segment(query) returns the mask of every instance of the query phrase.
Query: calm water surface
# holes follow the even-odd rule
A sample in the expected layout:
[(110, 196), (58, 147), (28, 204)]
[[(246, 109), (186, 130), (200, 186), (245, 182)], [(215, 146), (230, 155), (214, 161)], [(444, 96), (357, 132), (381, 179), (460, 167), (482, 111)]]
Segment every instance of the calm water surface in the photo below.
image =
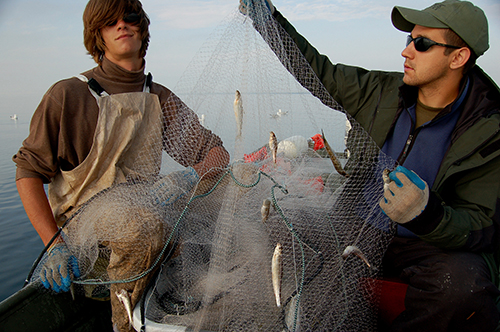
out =
[(0, 301), (10, 296), (22, 287), (25, 279), (34, 261), (43, 248), (43, 244), (31, 224), (25, 212), (18, 194), (14, 180), (16, 167), (11, 158), (17, 151), (28, 132), (30, 118), (21, 118), (16, 121), (12, 120), (7, 116), (3, 116), (0, 120)]

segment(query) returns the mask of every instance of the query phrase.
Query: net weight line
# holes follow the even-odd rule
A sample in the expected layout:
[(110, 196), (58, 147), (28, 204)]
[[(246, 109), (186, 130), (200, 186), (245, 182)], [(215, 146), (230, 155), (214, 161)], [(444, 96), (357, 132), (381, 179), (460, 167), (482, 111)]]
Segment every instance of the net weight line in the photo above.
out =
[[(281, 217), (286, 220), (286, 218), (277, 204), (274, 193), (274, 188), (278, 187), (284, 194), (288, 194), (288, 190), (279, 184), (269, 175), (263, 171), (259, 170), (257, 179), (254, 183), (247, 185), (240, 182), (235, 177), (231, 167), (229, 166), (221, 177), (211, 189), (206, 193), (194, 196), (189, 200), (175, 224), (167, 240), (160, 253), (150, 268), (135, 276), (126, 279), (105, 281), (101, 279), (96, 279), (80, 280), (76, 279), (72, 282), (76, 284), (87, 285), (106, 285), (131, 282), (136, 281), (144, 277), (152, 271), (153, 271), (158, 264), (165, 253), (175, 234), (182, 220), (189, 209), (190, 204), (197, 199), (210, 195), (219, 185), (225, 177), (229, 174), (235, 183), (239, 186), (245, 188), (251, 188), (256, 186), (261, 181), (261, 173), (270, 179), (275, 183), (271, 189), (273, 200), (273, 204), (279, 209)], [(293, 227), (290, 229), (291, 225), (286, 221), (285, 222), (293, 234)], [(171, 250), (172, 250), (176, 247), (173, 246)]]
[[(301, 275), (299, 287), (287, 297), (283, 304), (283, 313), (285, 308), (296, 295), (295, 309), (293, 323), (293, 331), (295, 331), (298, 315), (300, 299), (304, 287), (312, 281), (323, 269), (324, 258), (322, 252), (313, 248), (302, 240), (280, 206), (276, 197), (276, 187), (284, 194), (287, 195), (288, 191), (286, 187), (278, 183), (272, 176), (261, 170), (257, 171), (257, 178), (253, 183), (247, 184), (243, 183), (236, 178), (233, 172), (232, 165), (224, 170), (224, 174), (220, 178), (208, 192), (193, 196), (189, 200), (175, 224), (167, 240), (160, 253), (150, 268), (135, 276), (120, 280), (113, 280), (107, 281), (100, 279), (74, 280), (73, 283), (83, 285), (107, 285), (132, 282), (140, 279), (151, 273), (162, 259), (174, 237), (181, 223), (193, 202), (198, 199), (212, 194), (222, 182), (226, 176), (230, 175), (233, 182), (238, 186), (245, 188), (253, 188), (259, 184), (264, 176), (273, 182), (271, 189), (271, 197), (273, 206), (280, 217), (280, 221), (284, 224), (289, 232), (297, 241), (300, 248), (301, 256)], [(306, 265), (305, 252), (304, 253), (305, 246), (315, 254), (310, 261), (313, 261), (317, 256), (319, 260), (319, 264), (315, 272), (306, 279), (305, 273), (310, 262)], [(73, 217), (79, 214), (80, 211), (93, 201), (94, 196), (77, 210), (66, 222), (60, 229), (61, 230), (72, 221)], [(95, 196), (104, 194), (111, 188), (109, 188)], [(34, 264), (33, 270), (37, 267), (39, 259)], [(172, 246), (170, 251), (175, 250), (176, 246)], [(31, 279), (31, 271), (27, 281)], [(45, 251), (43, 251), (40, 256), (42, 256)], [(340, 269), (342, 270), (343, 261)]]

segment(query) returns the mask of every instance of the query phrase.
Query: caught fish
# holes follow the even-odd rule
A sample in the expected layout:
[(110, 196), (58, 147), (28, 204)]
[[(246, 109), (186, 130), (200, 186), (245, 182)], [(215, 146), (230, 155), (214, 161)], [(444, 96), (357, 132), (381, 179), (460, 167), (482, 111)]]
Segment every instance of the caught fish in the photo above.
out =
[(281, 289), (282, 267), (282, 247), (280, 243), (278, 243), (275, 248), (272, 259), (272, 281), (274, 293), (276, 301), (277, 307), (281, 307)]
[(371, 269), (375, 269), (369, 262), (365, 255), (362, 252), (358, 247), (354, 246), (347, 246), (344, 251), (342, 255), (342, 258), (346, 259), (349, 255), (353, 254), (363, 260), (366, 265)]
[(242, 104), (241, 93), (237, 90), (236, 89), (235, 96), (233, 107), (236, 121), (237, 129), (237, 133), (236, 137), (239, 138), (241, 137), (242, 133), (243, 120), (243, 116), (244, 112)]
[(266, 200), (265, 198), (261, 207), (261, 211), (262, 221), (264, 224), (267, 220), (269, 215), (271, 203), (270, 199), (266, 198)]
[(389, 184), (391, 181), (391, 179), (389, 177), (390, 170), (388, 169), (384, 169), (383, 172), (382, 177), (384, 184), (384, 191), (388, 189)]
[(276, 165), (278, 144), (275, 134), (271, 131), (270, 133), (269, 144), (270, 149), (272, 154), (273, 160), (273, 161)]
[(127, 291), (123, 289), (119, 292), (119, 293), (115, 291), (115, 293), (120, 302), (123, 304), (126, 310), (128, 317), (130, 326), (131, 326), (133, 322), (132, 315), (132, 306), (131, 304), (129, 295)]
[(346, 177), (350, 176), (349, 175), (348, 173), (344, 171), (340, 162), (337, 158), (335, 154), (328, 143), (324, 135), (323, 130), (322, 131), (322, 138), (324, 142), (325, 148), (333, 164), (333, 165), (338, 173)]

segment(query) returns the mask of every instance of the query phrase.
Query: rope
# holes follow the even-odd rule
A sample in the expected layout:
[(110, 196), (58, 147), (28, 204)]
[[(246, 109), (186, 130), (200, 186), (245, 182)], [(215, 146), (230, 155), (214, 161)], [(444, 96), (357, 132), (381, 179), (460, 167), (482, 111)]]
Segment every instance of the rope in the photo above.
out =
[[(298, 317), (299, 304), (305, 280), (305, 262), (304, 243), (295, 231), (276, 200), (275, 189), (277, 188), (284, 194), (288, 194), (288, 190), (277, 182), (273, 177), (260, 170), (257, 174), (257, 178), (253, 183), (245, 184), (236, 179), (234, 174), (232, 168), (228, 168), (225, 172), (212, 188), (206, 193), (194, 196), (189, 200), (175, 224), (165, 244), (157, 258), (149, 268), (136, 276), (120, 280), (114, 280), (106, 281), (98, 279), (78, 280), (72, 281), (76, 284), (87, 285), (108, 285), (113, 284), (134, 282), (144, 277), (153, 271), (162, 258), (171, 242), (181, 222), (188, 211), (191, 204), (195, 200), (209, 195), (213, 193), (227, 175), (229, 174), (236, 185), (247, 189), (257, 186), (260, 182), (263, 175), (272, 181), (271, 193), (272, 201), (277, 211), (287, 228), (298, 241), (301, 252), (301, 279), (297, 296), (297, 302), (294, 315), (294, 322), (293, 331), (296, 331), (296, 324)], [(309, 246), (305, 245), (310, 248), (317, 254), (319, 254)], [(173, 250), (174, 246), (170, 249)]]
[[(235, 184), (246, 189), (254, 187), (258, 185), (264, 176), (273, 182), (271, 189), (271, 194), (272, 202), (283, 223), (292, 235), (297, 241), (299, 245), (301, 253), (301, 278), (298, 291), (294, 292), (286, 302), (287, 304), (293, 296), (297, 295), (297, 299), (294, 317), (293, 331), (295, 331), (297, 322), (300, 299), (305, 282), (305, 273), (306, 267), (304, 247), (305, 246), (312, 250), (317, 256), (319, 254), (322, 262), (322, 256), (321, 252), (315, 250), (301, 240), (281, 208), (276, 198), (275, 189), (279, 189), (284, 195), (288, 194), (288, 190), (277, 182), (273, 177), (263, 171), (259, 170), (257, 174), (257, 178), (253, 183), (245, 184), (238, 180), (235, 176), (231, 167), (229, 167), (211, 189), (207, 193), (196, 195), (190, 198), (175, 224), (167, 240), (160, 253), (153, 263), (148, 269), (137, 275), (126, 279), (105, 281), (100, 279), (73, 280), (73, 283), (83, 285), (107, 285), (133, 282), (143, 278), (154, 270), (166, 252), (176, 233), (181, 222), (188, 211), (192, 202), (200, 198), (205, 197), (214, 192), (228, 174)], [(71, 216), (49, 242), (34, 263), (30, 272), (25, 281), (26, 286), (29, 282), (33, 273), (45, 253), (47, 249), (54, 240), (61, 232), (62, 229), (78, 212)], [(171, 246), (170, 251), (174, 250), (176, 246)], [(313, 277), (319, 273), (321, 268), (316, 273)]]
[(186, 205), (186, 206), (175, 224), (165, 244), (160, 253), (156, 259), (153, 263), (151, 267), (146, 270), (138, 275), (127, 279), (105, 281), (97, 279), (79, 280), (72, 281), (77, 284), (86, 285), (108, 285), (113, 284), (133, 282), (138, 280), (144, 277), (148, 274), (155, 269), (156, 266), (160, 261), (167, 249), (174, 236), (175, 233), (181, 221), (186, 213), (188, 209), (190, 204), (196, 199), (206, 196), (212, 193), (218, 186), (228, 173), (227, 170), (222, 177), (218, 181), (210, 191), (204, 194), (197, 195), (191, 198)]

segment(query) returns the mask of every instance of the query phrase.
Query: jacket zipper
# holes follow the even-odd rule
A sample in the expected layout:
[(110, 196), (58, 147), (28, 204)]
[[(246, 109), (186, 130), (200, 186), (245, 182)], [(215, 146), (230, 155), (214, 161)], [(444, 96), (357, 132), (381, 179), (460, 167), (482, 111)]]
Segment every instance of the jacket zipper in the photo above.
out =
[[(397, 159), (397, 161), (399, 165), (403, 165), (407, 157), (413, 146), (413, 144), (419, 132), (421, 127), (414, 129), (413, 130), (409, 135), (407, 139), (404, 147), (401, 153)], [(412, 119), (412, 125), (414, 128), (414, 124)]]
[(403, 149), (402, 153), (398, 159), (399, 163), (402, 164), (406, 158), (408, 152), (413, 139), (413, 135), (411, 134), (410, 134), (406, 142), (404, 149)]

